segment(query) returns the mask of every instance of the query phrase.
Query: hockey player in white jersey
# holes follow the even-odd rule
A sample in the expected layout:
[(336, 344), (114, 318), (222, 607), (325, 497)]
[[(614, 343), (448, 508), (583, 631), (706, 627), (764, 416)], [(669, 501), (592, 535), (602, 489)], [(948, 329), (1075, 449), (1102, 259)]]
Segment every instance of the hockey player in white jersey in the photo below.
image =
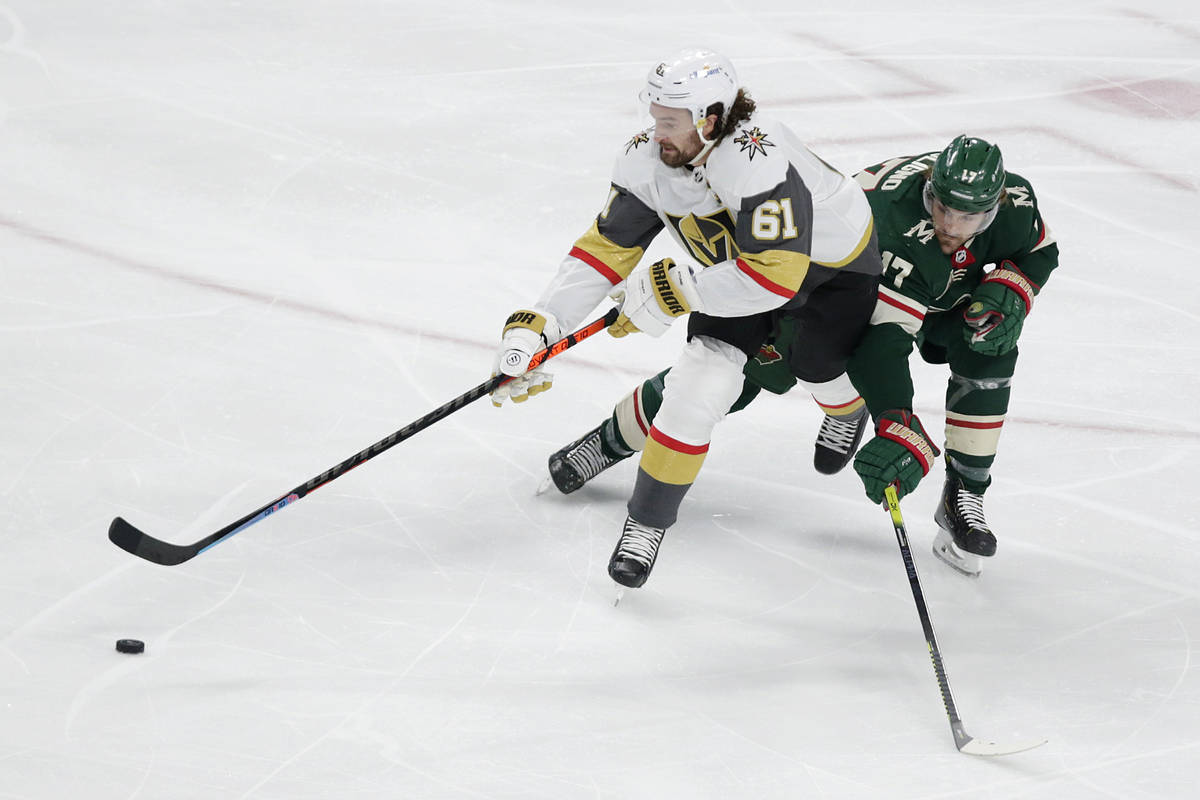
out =
[[(658, 337), (680, 317), (688, 317), (688, 342), (667, 375), (660, 408), (652, 424), (641, 429), (633, 418), (621, 435), (642, 454), (626, 520), (608, 566), (610, 577), (623, 586), (642, 587), (650, 573), (660, 546), (704, 460), (714, 428), (740, 396), (746, 359), (757, 354), (784, 316), (800, 331), (805, 347), (792, 347), (789, 368), (827, 413), (826, 422), (849, 431), (856, 442), (867, 422), (865, 405), (845, 375), (845, 362), (865, 329), (875, 304), (881, 264), (869, 206), (860, 186), (813, 154), (788, 128), (757, 110), (727, 58), (710, 50), (686, 49), (652, 67), (640, 96), (655, 124), (625, 143), (615, 163), (608, 200), (588, 231), (577, 240), (537, 302), (509, 316), (493, 369), (516, 377), (492, 396), (498, 406), (506, 396), (519, 402), (550, 387), (551, 378), (539, 368), (525, 373), (531, 356), (574, 328), (614, 290), (624, 291), (620, 317), (608, 330), (616, 338), (639, 332)], [(621, 457), (596, 429), (570, 446), (581, 483)], [(694, 264), (667, 258), (650, 265), (639, 264), (647, 245), (666, 229)], [(838, 456), (838, 469), (853, 456), (853, 446)]]

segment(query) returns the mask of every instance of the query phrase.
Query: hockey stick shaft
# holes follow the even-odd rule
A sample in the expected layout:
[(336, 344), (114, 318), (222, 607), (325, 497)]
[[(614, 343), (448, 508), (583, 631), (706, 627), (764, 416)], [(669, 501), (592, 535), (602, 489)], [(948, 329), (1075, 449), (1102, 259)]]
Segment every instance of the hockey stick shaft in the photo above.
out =
[(1015, 754), (1036, 748), (1046, 743), (1046, 739), (1040, 739), (1001, 743), (978, 739), (968, 734), (958, 714), (950, 688), (944, 665), (911, 551), (895, 485), (885, 488), (885, 504), (891, 516), (900, 549), (938, 683), (957, 749), (964, 754), (980, 756), (999, 756)]
[(941, 653), (936, 638), (910, 547), (895, 485), (885, 488), (885, 502), (892, 519), (896, 536), (905, 566), (941, 694), (957, 749), (964, 754), (982, 756), (998, 756), (1015, 754), (1036, 748), (1046, 743), (1045, 739), (1000, 743), (976, 739), (967, 733), (957, 711), (948, 681)]
[(892, 520), (897, 540), (906, 569), (912, 593), (917, 609), (946, 712), (949, 718), (956, 745), (960, 749), (970, 738), (965, 732), (958, 714), (950, 688), (943, 661), (908, 540), (906, 529), (899, 505), (899, 498), (894, 486), (888, 486), (885, 490), (885, 501)]
[[(501, 374), (491, 378), (337, 464), (281, 496), (210, 535), (190, 545), (172, 544), (155, 538), (139, 530), (119, 516), (110, 523), (109, 538), (114, 544), (132, 554), (161, 565), (176, 565), (188, 560), (271, 515), (434, 424), (513, 379)], [(532, 370), (587, 338), (603, 330), (617, 320), (619, 309), (614, 309), (532, 356), (527, 371)]]

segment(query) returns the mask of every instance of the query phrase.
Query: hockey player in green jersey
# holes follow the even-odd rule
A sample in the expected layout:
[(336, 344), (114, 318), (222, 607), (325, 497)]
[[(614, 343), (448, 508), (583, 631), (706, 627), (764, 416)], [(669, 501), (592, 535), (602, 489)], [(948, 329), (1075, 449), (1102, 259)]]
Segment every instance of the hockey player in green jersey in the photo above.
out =
[[(859, 451), (854, 464), (870, 499), (880, 503), (885, 486), (895, 483), (901, 496), (913, 490), (940, 453), (912, 410), (913, 387), (908, 360), (915, 344), (925, 361), (948, 364), (951, 371), (946, 394), (946, 483), (935, 519), (941, 529), (933, 545), (937, 556), (965, 574), (979, 574), (982, 557), (994, 554), (997, 542), (984, 517), (982, 503), (1007, 406), (1022, 325), (1037, 293), (1057, 264), (1057, 245), (1040, 217), (1031, 185), (1020, 176), (1005, 172), (999, 148), (979, 139), (959, 136), (942, 151), (892, 159), (856, 174), (871, 204), (886, 268), (871, 325), (850, 360), (849, 372), (876, 422), (876, 435)], [(598, 428), (550, 456), (550, 473), (561, 492), (570, 492), (640, 448), (660, 405), (666, 370), (636, 387)], [(797, 382), (786, 367), (796, 336), (785, 319), (744, 369), (743, 391), (730, 410), (745, 408), (763, 389), (782, 395)], [(824, 425), (816, 462), (836, 467), (853, 457), (859, 441), (854, 428)]]
[(939, 452), (912, 409), (913, 387), (908, 361), (914, 344), (925, 362), (950, 366), (945, 402), (946, 480), (935, 518), (940, 530), (933, 547), (937, 557), (966, 574), (978, 575), (982, 560), (996, 553), (996, 539), (984, 516), (983, 501), (1007, 409), (1023, 323), (1059, 259), (1057, 244), (1041, 217), (1031, 184), (1005, 169), (999, 148), (981, 139), (958, 136), (944, 151), (890, 160), (855, 175), (867, 193), (876, 220), (885, 269), (873, 322), (849, 363), (849, 374), (866, 400), (876, 424), (876, 435), (859, 450), (854, 465), (871, 500), (881, 503), (885, 486), (896, 483), (900, 495), (913, 491)]
[[(549, 378), (540, 367), (526, 372), (532, 354), (571, 329), (616, 289), (623, 294), (620, 317), (608, 331), (619, 338), (639, 331), (655, 337), (686, 316), (688, 340), (666, 379), (656, 417), (627, 452), (642, 451), (628, 513), (608, 566), (609, 575), (622, 586), (639, 587), (647, 580), (664, 537), (708, 452), (712, 431), (743, 391), (743, 367), (760, 349), (781, 316), (790, 320), (804, 346), (796, 349), (788, 365), (825, 410), (850, 431), (866, 429), (867, 409), (845, 373), (846, 360), (868, 323), (877, 298), (881, 266), (869, 205), (861, 186), (814, 155), (789, 128), (759, 110), (741, 85), (729, 60), (712, 51), (687, 49), (653, 66), (640, 94), (654, 126), (633, 136), (618, 153), (605, 206), (570, 251), (534, 306), (514, 312), (505, 324), (494, 370), (517, 377), (493, 393), (494, 402), (520, 401), (549, 387)], [(647, 246), (663, 231), (673, 238), (691, 264), (667, 258), (650, 265), (639, 264)], [(573, 451), (576, 464), (605, 461), (597, 437), (590, 434)]]

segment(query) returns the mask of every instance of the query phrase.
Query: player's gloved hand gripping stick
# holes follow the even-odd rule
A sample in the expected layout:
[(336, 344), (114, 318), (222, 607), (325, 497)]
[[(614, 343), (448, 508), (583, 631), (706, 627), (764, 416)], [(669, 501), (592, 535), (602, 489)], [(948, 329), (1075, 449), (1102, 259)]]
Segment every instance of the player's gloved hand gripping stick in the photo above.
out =
[[(139, 530), (119, 516), (110, 523), (109, 538), (117, 546), (141, 558), (163, 565), (176, 565), (188, 560), (330, 482), (481, 397), (487, 395), (506, 382), (513, 380), (511, 376), (498, 374), (415, 421), (389, 435), (262, 507), (195, 543), (186, 545), (173, 544), (155, 538)], [(529, 370), (536, 369), (540, 364), (606, 328), (617, 320), (619, 310), (613, 307), (604, 315), (533, 355), (529, 362)]]

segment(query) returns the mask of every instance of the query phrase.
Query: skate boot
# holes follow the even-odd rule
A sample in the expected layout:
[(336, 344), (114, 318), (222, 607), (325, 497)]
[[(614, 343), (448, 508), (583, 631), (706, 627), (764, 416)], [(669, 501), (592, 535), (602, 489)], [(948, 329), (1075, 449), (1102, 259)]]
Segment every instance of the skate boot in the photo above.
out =
[(971, 576), (979, 576), (982, 566), (981, 558), (993, 556), (996, 551), (996, 539), (986, 522), (983, 511), (983, 496), (965, 489), (960, 478), (947, 476), (941, 501), (935, 515), (935, 522), (941, 528), (933, 544), (933, 553), (952, 568)]
[(665, 529), (647, 526), (627, 517), (619, 540), (610, 559), (608, 570), (610, 577), (620, 585), (632, 588), (638, 588), (644, 585), (656, 560), (658, 549), (665, 534)]
[(615, 458), (611, 458), (604, 453), (601, 446), (601, 434), (603, 423), (579, 439), (552, 454), (548, 460), (549, 472), (555, 486), (564, 494), (574, 492), (599, 473), (622, 460)]
[(844, 468), (854, 456), (869, 420), (868, 410), (865, 406), (855, 413), (844, 417), (837, 417), (826, 414), (819, 430), (815, 445), (814, 466), (818, 472), (829, 475), (835, 474)]

